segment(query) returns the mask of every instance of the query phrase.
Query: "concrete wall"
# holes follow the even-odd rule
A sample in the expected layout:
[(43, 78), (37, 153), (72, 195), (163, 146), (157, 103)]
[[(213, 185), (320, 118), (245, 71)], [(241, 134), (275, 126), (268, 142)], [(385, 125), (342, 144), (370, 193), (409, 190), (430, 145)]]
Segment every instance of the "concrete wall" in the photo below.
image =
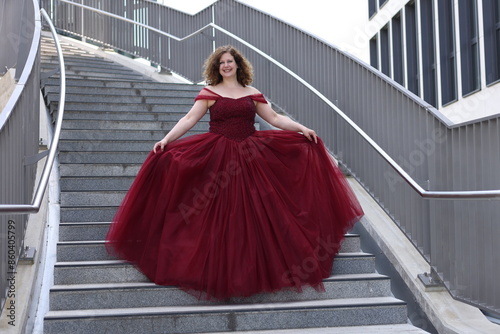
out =
[(0, 114), (3, 110), (3, 109), (7, 103), (15, 87), (16, 83), (14, 79), (15, 73), (15, 69), (10, 69), (4, 76), (0, 77)]

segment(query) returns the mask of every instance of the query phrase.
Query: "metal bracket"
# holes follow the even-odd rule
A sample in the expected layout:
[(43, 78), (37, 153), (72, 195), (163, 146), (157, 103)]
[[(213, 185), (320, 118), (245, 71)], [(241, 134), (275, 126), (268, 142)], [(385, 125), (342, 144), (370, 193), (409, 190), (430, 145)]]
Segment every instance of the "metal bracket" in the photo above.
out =
[(36, 249), (32, 247), (25, 246), (22, 251), (19, 257), (18, 264), (30, 264), (30, 265), (34, 264), (34, 261), (36, 253)]
[(443, 289), (444, 288), (444, 284), (443, 282), (433, 268), (431, 268), (430, 273), (425, 272), (422, 274), (418, 274), (417, 276), (420, 280), (426, 289), (439, 290)]
[(26, 166), (31, 165), (36, 163), (43, 158), (48, 155), (49, 151), (50, 150), (46, 150), (32, 156), (26, 157), (24, 159), (24, 165)]

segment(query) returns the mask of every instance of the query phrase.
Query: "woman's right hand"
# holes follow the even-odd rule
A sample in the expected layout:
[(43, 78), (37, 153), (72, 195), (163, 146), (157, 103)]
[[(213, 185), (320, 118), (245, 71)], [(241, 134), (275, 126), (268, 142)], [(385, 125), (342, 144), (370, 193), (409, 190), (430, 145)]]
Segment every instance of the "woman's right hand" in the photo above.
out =
[(156, 153), (158, 149), (162, 151), (163, 152), (166, 145), (167, 145), (167, 141), (164, 137), (162, 140), (156, 143), (155, 144), (153, 148), (154, 153)]

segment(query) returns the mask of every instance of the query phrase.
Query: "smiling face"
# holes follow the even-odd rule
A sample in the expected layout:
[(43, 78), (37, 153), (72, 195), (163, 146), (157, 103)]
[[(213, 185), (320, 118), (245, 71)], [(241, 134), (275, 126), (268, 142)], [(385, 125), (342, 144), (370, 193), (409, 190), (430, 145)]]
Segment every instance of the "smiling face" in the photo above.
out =
[(222, 55), (219, 61), (219, 71), (220, 75), (224, 78), (228, 78), (234, 76), (236, 76), (236, 72), (238, 67), (234, 58), (231, 54), (227, 52)]
[(246, 58), (241, 53), (231, 45), (226, 45), (217, 48), (206, 60), (204, 64), (204, 70), (203, 74), (207, 85), (216, 85), (222, 82), (226, 78), (231, 80), (235, 78), (244, 87), (252, 83), (253, 75), (253, 70), (252, 66)]

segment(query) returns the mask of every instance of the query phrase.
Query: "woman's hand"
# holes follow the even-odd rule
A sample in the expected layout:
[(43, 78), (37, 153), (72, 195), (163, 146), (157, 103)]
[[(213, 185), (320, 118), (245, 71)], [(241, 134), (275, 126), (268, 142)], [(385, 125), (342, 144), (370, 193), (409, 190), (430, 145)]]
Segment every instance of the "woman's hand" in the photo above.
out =
[(166, 138), (163, 138), (162, 140), (156, 143), (155, 144), (153, 148), (154, 153), (156, 153), (158, 149), (162, 151), (163, 153), (165, 146), (166, 146), (168, 142), (167, 142)]
[(317, 135), (314, 130), (308, 128), (304, 126), (303, 127), (300, 132), (302, 132), (305, 137), (310, 141), (315, 141), (313, 142), (317, 143)]

